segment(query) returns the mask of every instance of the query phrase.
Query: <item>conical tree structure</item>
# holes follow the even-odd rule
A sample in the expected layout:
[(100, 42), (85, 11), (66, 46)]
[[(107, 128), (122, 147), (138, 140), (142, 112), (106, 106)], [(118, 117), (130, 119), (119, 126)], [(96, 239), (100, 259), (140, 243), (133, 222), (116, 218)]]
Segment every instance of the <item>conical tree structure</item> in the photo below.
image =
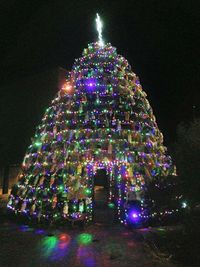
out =
[(144, 192), (149, 181), (157, 177), (163, 177), (173, 174), (174, 170), (171, 159), (166, 153), (166, 149), (163, 145), (163, 137), (158, 127), (146, 94), (141, 87), (138, 77), (133, 73), (129, 64), (125, 58), (117, 54), (116, 49), (109, 44), (102, 47), (97, 43), (91, 43), (83, 52), (82, 57), (76, 60), (65, 84), (46, 111), (41, 124), (37, 127), (35, 136), (25, 155), (19, 182), (13, 189), (10, 196), (8, 207), (20, 213), (25, 213), (33, 217), (49, 219), (76, 219), (83, 218), (88, 221), (92, 220), (93, 198), (93, 178), (97, 168), (104, 167), (110, 176), (109, 201), (115, 203), (119, 219), (126, 223), (127, 211), (125, 204), (132, 192), (141, 203), (145, 202)]

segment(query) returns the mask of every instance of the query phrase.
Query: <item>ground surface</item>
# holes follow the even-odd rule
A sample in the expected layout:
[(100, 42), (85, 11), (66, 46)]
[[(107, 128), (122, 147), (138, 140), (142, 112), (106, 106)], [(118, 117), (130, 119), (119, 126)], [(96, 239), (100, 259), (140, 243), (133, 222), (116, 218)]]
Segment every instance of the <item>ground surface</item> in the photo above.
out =
[(33, 228), (27, 225), (22, 225), (4, 221), (0, 225), (0, 248), (1, 267), (7, 267), (18, 266), (22, 267), (29, 266), (81, 266), (88, 267), (97, 266), (101, 267), (105, 266), (120, 266), (124, 267), (129, 266), (174, 266), (167, 261), (158, 259), (145, 243), (139, 233), (130, 231), (120, 226), (112, 226), (94, 225), (87, 228), (83, 231), (76, 229), (71, 230), (63, 229), (45, 230), (41, 228)]
[(88, 226), (82, 230), (76, 226), (71, 229), (65, 226), (57, 228), (53, 227), (49, 228), (35, 227), (21, 223), (17, 223), (9, 219), (1, 209), (0, 212), (0, 267), (7, 267), (17, 266), (24, 267), (51, 267), (55, 266), (86, 267), (115, 267), (144, 266), (148, 267), (165, 266), (174, 266), (167, 258), (155, 253), (146, 241), (151, 234), (160, 229), (147, 229), (135, 230), (127, 229), (122, 226), (117, 224), (109, 223), (107, 219), (110, 215), (108, 210), (100, 215), (101, 220), (96, 216), (97, 220), (95, 224)]

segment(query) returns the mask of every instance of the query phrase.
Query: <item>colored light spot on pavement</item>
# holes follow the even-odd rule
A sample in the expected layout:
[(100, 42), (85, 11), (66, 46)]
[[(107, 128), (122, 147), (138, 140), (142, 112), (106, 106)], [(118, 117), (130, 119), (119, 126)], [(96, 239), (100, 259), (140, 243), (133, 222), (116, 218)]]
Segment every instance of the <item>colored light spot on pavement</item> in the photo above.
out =
[(94, 252), (92, 248), (93, 247), (87, 246), (79, 246), (77, 253), (77, 262), (78, 266), (93, 267), (97, 266), (95, 261)]
[(68, 245), (71, 239), (71, 238), (68, 234), (64, 233), (60, 235), (59, 239), (60, 243)]
[(44, 257), (49, 257), (53, 252), (57, 245), (58, 241), (57, 237), (53, 236), (47, 236), (49, 237), (44, 237), (42, 241), (42, 252)]
[(143, 228), (138, 230), (140, 232), (147, 232), (151, 231), (151, 228)]
[(126, 244), (130, 247), (135, 247), (137, 245), (132, 241), (130, 241)]
[(124, 232), (120, 235), (126, 236), (130, 236), (130, 232)]
[(92, 241), (93, 238), (91, 234), (85, 233), (80, 234), (77, 239), (77, 240), (80, 245), (89, 245)]
[(42, 254), (41, 256), (44, 258), (49, 260), (50, 261), (59, 261), (68, 254), (69, 250), (68, 247), (71, 240), (71, 238), (68, 234), (64, 233), (63, 233), (58, 236), (47, 236), (43, 238), (40, 244), (39, 250), (40, 250)]
[(20, 231), (25, 232), (29, 232), (33, 231), (33, 228), (31, 228), (27, 225), (21, 225), (19, 228)]
[(42, 229), (36, 229), (35, 232), (35, 234), (41, 235), (46, 234), (46, 231)]
[(163, 228), (157, 228), (158, 231), (167, 231)]

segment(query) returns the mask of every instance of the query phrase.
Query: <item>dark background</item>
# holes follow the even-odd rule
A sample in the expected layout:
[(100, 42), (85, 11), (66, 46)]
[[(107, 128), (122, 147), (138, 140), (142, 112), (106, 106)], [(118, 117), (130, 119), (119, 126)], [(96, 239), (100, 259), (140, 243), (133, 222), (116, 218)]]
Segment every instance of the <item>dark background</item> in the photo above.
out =
[(47, 1), (7, 0), (1, 0), (0, 5), (0, 114), (1, 121), (0, 138), (0, 164), (15, 163), (21, 162), (27, 147), (30, 143), (30, 139), (34, 134), (35, 128), (40, 122), (45, 110), (59, 88), (59, 81), (63, 74), (63, 70), (58, 68), (58, 66), (70, 71), (75, 58), (80, 57), (83, 49), (88, 43), (98, 40), (95, 28), (95, 15), (98, 11), (104, 23), (104, 39), (112, 44), (130, 63), (134, 72), (138, 75), (154, 111), (159, 127), (164, 135), (166, 145), (172, 144), (176, 139), (176, 126), (181, 121), (190, 121), (199, 115), (200, 85), (200, 68), (199, 63), (200, 53), (199, 22), (200, 18), (198, 1), (186, 0), (165, 0), (99, 1), (78, 1), (56, 0)]

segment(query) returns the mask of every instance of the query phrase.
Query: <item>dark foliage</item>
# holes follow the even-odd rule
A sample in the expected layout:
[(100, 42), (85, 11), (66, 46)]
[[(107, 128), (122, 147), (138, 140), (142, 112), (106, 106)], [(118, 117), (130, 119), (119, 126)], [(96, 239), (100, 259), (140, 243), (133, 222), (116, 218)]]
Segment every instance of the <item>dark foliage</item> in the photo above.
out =
[(177, 171), (180, 178), (183, 184), (184, 195), (188, 201), (191, 207), (193, 207), (199, 203), (200, 203), (200, 163), (200, 119), (197, 119), (188, 125), (181, 124), (178, 126), (177, 133), (178, 139), (177, 137), (177, 142), (175, 146), (175, 160), (177, 167)]

